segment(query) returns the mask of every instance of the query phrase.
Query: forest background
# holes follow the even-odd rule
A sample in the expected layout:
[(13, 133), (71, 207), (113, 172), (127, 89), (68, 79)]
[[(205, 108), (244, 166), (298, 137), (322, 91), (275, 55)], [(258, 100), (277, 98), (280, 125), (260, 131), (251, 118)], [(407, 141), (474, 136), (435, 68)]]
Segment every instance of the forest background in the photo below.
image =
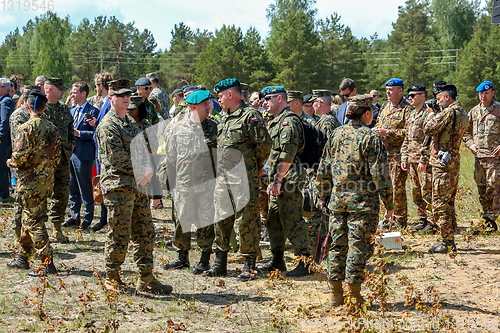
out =
[(20, 75), (24, 83), (31, 82), (39, 75), (62, 77), (66, 84), (80, 80), (93, 83), (94, 74), (104, 71), (110, 72), (114, 78), (129, 78), (133, 81), (149, 72), (158, 71), (162, 87), (169, 93), (184, 85), (204, 84), (210, 89), (221, 79), (233, 77), (250, 84), (251, 91), (258, 90), (267, 85), (282, 85), (291, 90), (300, 90), (307, 93), (316, 88), (337, 90), (342, 78), (349, 77), (356, 81), (359, 93), (366, 93), (373, 89), (383, 90), (385, 81), (392, 77), (402, 78), (406, 84), (421, 83), (430, 88), (435, 80), (442, 79), (457, 86), (460, 99), (467, 110), (477, 103), (476, 85), (485, 80), (493, 81), (494, 86), (500, 83), (500, 27), (491, 23), (492, 0), (488, 0), (482, 9), (479, 0), (408, 0), (398, 10), (398, 17), (387, 39), (379, 38), (376, 32), (369, 38), (356, 38), (349, 27), (340, 23), (341, 18), (336, 12), (324, 17), (319, 17), (314, 0), (276, 0), (266, 9), (270, 33), (262, 37), (254, 27), (244, 31), (236, 25), (224, 25), (214, 31), (193, 30), (183, 22), (175, 23), (169, 49), (159, 49), (152, 33), (148, 30), (139, 31), (133, 22), (123, 23), (113, 16), (101, 16), (83, 20), (75, 26), (68, 17), (59, 17), (55, 12), (46, 12), (8, 34), (0, 47), (0, 73), (7, 77), (14, 73)]

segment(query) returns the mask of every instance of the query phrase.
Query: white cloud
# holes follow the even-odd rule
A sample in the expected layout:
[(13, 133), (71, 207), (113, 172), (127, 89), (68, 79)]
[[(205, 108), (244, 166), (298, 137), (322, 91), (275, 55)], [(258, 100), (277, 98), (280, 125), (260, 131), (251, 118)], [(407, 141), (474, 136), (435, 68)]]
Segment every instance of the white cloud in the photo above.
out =
[[(4, 27), (14, 26), (16, 22), (16, 19), (12, 16), (10, 14), (4, 15), (6, 14), (2, 14), (1, 16), (0, 14), (0, 26), (6, 26)], [(13, 28), (12, 30), (14, 30)]]

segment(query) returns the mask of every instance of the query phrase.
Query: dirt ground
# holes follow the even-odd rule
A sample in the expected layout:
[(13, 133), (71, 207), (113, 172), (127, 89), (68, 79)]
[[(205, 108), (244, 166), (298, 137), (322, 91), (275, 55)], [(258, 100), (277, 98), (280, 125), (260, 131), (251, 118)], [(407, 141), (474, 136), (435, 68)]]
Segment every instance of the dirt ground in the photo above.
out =
[[(427, 250), (435, 241), (436, 236), (403, 234), (404, 250), (387, 252), (370, 260), (367, 271), (373, 274), (363, 286), (362, 295), (373, 300), (372, 306), (359, 312), (349, 305), (334, 309), (328, 307), (328, 286), (323, 272), (327, 266), (325, 261), (317, 273), (306, 277), (290, 279), (257, 275), (255, 280), (243, 283), (236, 278), (243, 264), (228, 264), (229, 276), (222, 278), (207, 278), (192, 274), (189, 269), (166, 271), (161, 268), (162, 263), (173, 261), (177, 255), (173, 247), (167, 244), (168, 232), (173, 226), (170, 220), (170, 202), (165, 200), (166, 208), (153, 212), (156, 228), (165, 230), (158, 233), (155, 251), (155, 267), (158, 280), (173, 286), (175, 292), (167, 296), (113, 294), (105, 291), (101, 285), (102, 279), (94, 274), (104, 271), (104, 249), (105, 232), (79, 234), (73, 229), (64, 229), (72, 241), (68, 244), (54, 243), (55, 263), (60, 273), (45, 280), (27, 277), (26, 271), (7, 269), (6, 264), (14, 254), (14, 234), (10, 227), (12, 205), (0, 206), (0, 332), (269, 332), (336, 332), (343, 331), (382, 332), (424, 332), (428, 331), (483, 332), (497, 332), (500, 325), (499, 309), (500, 305), (499, 284), (500, 238), (498, 233), (469, 237), (457, 235), (458, 254), (453, 258), (448, 255), (428, 255)], [(459, 232), (467, 229), (472, 221), (478, 221), (480, 210), (472, 174), (471, 157), (465, 154), (457, 203), (457, 215), (459, 219)], [(137, 278), (132, 257), (129, 253), (123, 266), (124, 280), (133, 287)], [(198, 262), (200, 254), (193, 239), (193, 249), (190, 254), (191, 267)], [(286, 254), (288, 270), (294, 268), (293, 253), (288, 250)], [(410, 222), (416, 222), (415, 210), (409, 196)], [(270, 256), (269, 246), (263, 246), (264, 263)], [(380, 274), (381, 261), (386, 263)], [(33, 261), (30, 266), (35, 267), (38, 262)]]

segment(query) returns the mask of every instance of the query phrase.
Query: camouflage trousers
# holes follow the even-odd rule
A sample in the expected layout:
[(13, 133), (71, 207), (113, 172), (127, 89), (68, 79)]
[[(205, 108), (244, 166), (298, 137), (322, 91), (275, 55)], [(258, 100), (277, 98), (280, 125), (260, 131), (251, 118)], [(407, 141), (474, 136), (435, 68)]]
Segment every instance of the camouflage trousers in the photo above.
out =
[(389, 168), (390, 176), (392, 181), (393, 187), (394, 216), (395, 222), (402, 226), (407, 226), (407, 204), (406, 187), (406, 183), (408, 172), (403, 170), (401, 167), (401, 160), (399, 155), (395, 156), (388, 156)]
[(455, 199), (457, 191), (459, 177), (460, 163), (455, 167), (451, 168), (451, 170), (446, 170), (436, 167), (432, 168), (432, 208), (435, 222), (440, 226), (441, 232), (441, 237), (445, 240), (454, 240), (454, 235), (457, 229), (457, 223), (455, 209)]
[(212, 193), (198, 193), (174, 191), (174, 200), (177, 218), (175, 222), (176, 226), (174, 235), (173, 244), (179, 251), (189, 251), (191, 248), (191, 230), (183, 232), (179, 219), (192, 222), (196, 226), (206, 226), (197, 229), (196, 234), (197, 243), (202, 252), (212, 252), (212, 247), (215, 236), (213, 221), (213, 206)]
[(483, 218), (486, 219), (496, 220), (500, 213), (500, 160), (497, 158), (476, 158), (475, 161), (474, 177), (476, 182), (479, 194), (479, 198), (483, 211)]
[(260, 215), (262, 223), (263, 224), (265, 225), (267, 221), (269, 205), (269, 196), (267, 193), (267, 180), (260, 178), (260, 185), (259, 190), (260, 188), (259, 199)]
[(23, 208), (22, 208), (20, 195), (17, 192), (16, 194), (14, 206), (14, 222), (13, 220), (14, 226), (14, 230), (21, 230), (22, 228), (22, 214)]
[(364, 271), (367, 259), (374, 249), (371, 240), (376, 231), (378, 218), (378, 214), (370, 212), (353, 212), (347, 213), (335, 212), (330, 216), (329, 229), (332, 240), (328, 258), (328, 274), (327, 278), (330, 280), (344, 280), (349, 284), (361, 284), (364, 280), (365, 275)]
[(106, 236), (105, 251), (105, 256), (106, 270), (107, 274), (118, 274), (121, 266), (125, 259), (129, 242), (131, 240), (133, 252), (133, 258), (138, 267), (140, 274), (146, 274), (151, 273), (153, 268), (153, 253), (155, 233), (150, 209), (148, 196), (139, 192), (135, 189), (130, 187), (119, 187), (103, 195), (104, 197), (104, 203), (108, 210), (108, 222), (109, 230)]
[(234, 229), (234, 225), (236, 222), (239, 232), (239, 238), (240, 252), (242, 256), (256, 257), (258, 251), (260, 240), (260, 234), (259, 230), (260, 226), (259, 187), (259, 183), (249, 181), (249, 200), (245, 207), (232, 215), (216, 223), (215, 228), (214, 252), (229, 252), (231, 249), (230, 245), (231, 235)]
[(429, 219), (430, 222), (435, 222), (432, 219), (432, 168), (429, 164), (424, 172), (417, 172), (418, 163), (409, 163), (408, 167), (412, 184), (412, 189), (413, 201), (417, 208), (417, 214), (419, 219)]
[(20, 249), (20, 254), (25, 257), (29, 257), (34, 248), (42, 262), (47, 258), (51, 257), (53, 251), (49, 239), (45, 223), (48, 219), (47, 210), (47, 196), (37, 196), (24, 193), (22, 194), (18, 192), (17, 195), (23, 210), (21, 235), (19, 239)]
[(55, 170), (54, 177), (54, 185), (52, 197), (52, 201), (49, 214), (50, 220), (53, 224), (60, 224), (64, 222), (64, 218), (66, 209), (68, 205), (69, 199), (70, 181), (70, 164), (68, 160), (64, 155)]
[(310, 256), (311, 252), (310, 241), (308, 235), (308, 229), (306, 223), (303, 218), (303, 194), (296, 184), (283, 183), (281, 189), (281, 194), (277, 196), (270, 194), (270, 199), (267, 226), (270, 240), (271, 250), (274, 252), (284, 252), (286, 239), (289, 239), (293, 247), (295, 256), (302, 255)]

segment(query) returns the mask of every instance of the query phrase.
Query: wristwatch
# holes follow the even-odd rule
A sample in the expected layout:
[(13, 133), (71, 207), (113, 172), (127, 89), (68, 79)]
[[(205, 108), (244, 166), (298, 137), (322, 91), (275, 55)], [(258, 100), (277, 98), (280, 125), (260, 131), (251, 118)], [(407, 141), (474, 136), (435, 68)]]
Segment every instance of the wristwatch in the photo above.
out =
[(276, 178), (274, 180), (274, 184), (283, 183), (283, 180), (280, 180)]

